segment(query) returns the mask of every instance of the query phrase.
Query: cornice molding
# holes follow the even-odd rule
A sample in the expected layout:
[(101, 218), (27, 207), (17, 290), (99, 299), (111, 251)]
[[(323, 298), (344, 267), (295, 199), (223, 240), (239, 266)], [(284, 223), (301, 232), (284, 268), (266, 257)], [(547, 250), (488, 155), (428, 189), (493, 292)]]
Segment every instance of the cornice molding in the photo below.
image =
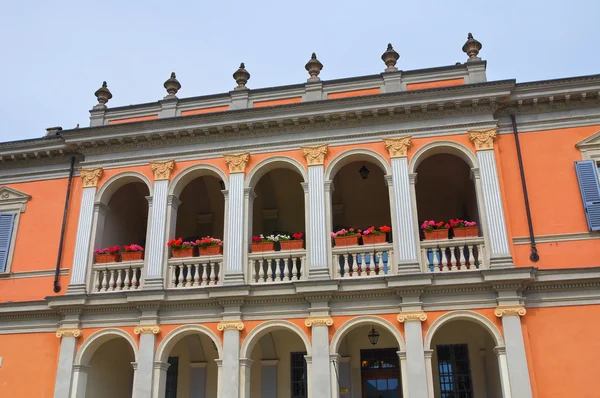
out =
[(524, 316), (526, 313), (526, 309), (524, 306), (520, 305), (516, 305), (514, 306), (500, 306), (496, 307), (494, 313), (497, 317), (508, 316)]
[(138, 335), (143, 334), (152, 334), (156, 335), (160, 333), (161, 333), (161, 329), (159, 325), (153, 324), (155, 325), (140, 325), (136, 326), (134, 330), (134, 334)]
[(244, 330), (245, 326), (243, 322), (241, 321), (222, 321), (218, 323), (217, 328), (218, 331), (236, 330), (240, 331)]
[(57, 338), (70, 337), (78, 338), (82, 335), (82, 330), (77, 328), (63, 328), (65, 329), (60, 329), (56, 332), (56, 336)]
[(328, 316), (310, 316), (306, 318), (304, 322), (306, 327), (321, 326), (325, 326), (329, 327), (333, 325), (334, 321), (332, 317)]
[(397, 318), (398, 322), (402, 323), (407, 322), (423, 322), (427, 320), (427, 314), (423, 311), (407, 311), (405, 312), (400, 312), (397, 316)]

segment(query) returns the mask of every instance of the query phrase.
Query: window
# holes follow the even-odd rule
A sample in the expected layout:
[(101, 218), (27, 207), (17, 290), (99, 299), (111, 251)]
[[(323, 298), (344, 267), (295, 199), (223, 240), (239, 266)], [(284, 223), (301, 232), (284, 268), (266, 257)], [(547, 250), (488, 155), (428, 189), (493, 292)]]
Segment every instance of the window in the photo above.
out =
[(366, 398), (380, 398), (378, 397), (393, 398), (402, 397), (402, 390), (400, 380), (400, 368), (397, 348), (386, 348), (382, 349), (360, 349), (362, 396)]
[(0, 274), (6, 274), (10, 273), (17, 231), (21, 213), (25, 212), (26, 204), (31, 197), (24, 193), (8, 187), (4, 186), (0, 188)]
[(593, 160), (586, 160), (575, 162), (575, 167), (578, 180), (588, 226), (590, 231), (600, 231), (600, 182), (598, 164)]
[(468, 344), (454, 344), (450, 345), (436, 345), (437, 354), (440, 386), (440, 394), (441, 398), (474, 398), (473, 391), (468, 349)]
[(169, 357), (168, 362), (170, 365), (167, 371), (166, 388), (165, 398), (177, 398), (178, 369), (179, 357)]
[(307, 367), (305, 359), (306, 352), (291, 352), (290, 370), (291, 372), (291, 398), (307, 398)]

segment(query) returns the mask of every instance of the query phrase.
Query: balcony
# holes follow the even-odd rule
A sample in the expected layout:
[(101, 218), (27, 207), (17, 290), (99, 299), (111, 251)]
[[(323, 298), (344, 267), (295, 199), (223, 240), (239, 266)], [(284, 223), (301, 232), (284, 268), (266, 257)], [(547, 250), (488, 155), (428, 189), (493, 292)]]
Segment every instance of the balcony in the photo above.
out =
[(335, 268), (335, 277), (340, 278), (365, 278), (395, 274), (397, 271), (394, 265), (392, 244), (384, 243), (386, 244), (335, 247), (332, 249), (333, 255), (333, 264)]
[(455, 239), (447, 239), (436, 241), (425, 241), (421, 242), (421, 264), (423, 272), (435, 272), (433, 273), (444, 272), (463, 271), (483, 269), (488, 268), (488, 262), (485, 258), (485, 250), (484, 239), (481, 237), (471, 237), (473, 238)]
[(307, 279), (306, 264), (306, 255), (305, 250), (301, 250), (281, 251), (250, 253), (248, 256), (248, 275), (252, 284), (261, 284), (296, 281)]
[(181, 258), (172, 258), (168, 260), (168, 275), (169, 279), (167, 287), (181, 289), (185, 288), (202, 287), (220, 285), (222, 280), (223, 264), (223, 255), (217, 255), (215, 256), (205, 256)]
[(142, 284), (143, 278), (142, 271), (144, 264), (144, 260), (138, 261), (121, 262), (94, 264), (92, 268), (93, 276), (93, 285), (92, 292), (96, 293), (107, 292), (122, 291), (137, 290), (142, 288)]

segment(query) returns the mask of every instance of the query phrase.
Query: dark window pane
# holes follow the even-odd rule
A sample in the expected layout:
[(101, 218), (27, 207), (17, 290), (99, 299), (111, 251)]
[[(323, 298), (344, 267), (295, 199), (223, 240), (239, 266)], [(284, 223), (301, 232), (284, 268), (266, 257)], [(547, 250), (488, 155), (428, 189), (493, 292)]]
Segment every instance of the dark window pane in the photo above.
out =
[(291, 398), (306, 398), (307, 396), (306, 376), (307, 372), (307, 368), (304, 356), (306, 355), (306, 352), (291, 352), (291, 364), (290, 368), (291, 374)]
[(165, 398), (176, 398), (177, 396), (178, 369), (178, 357), (169, 357), (168, 362), (170, 365), (167, 371), (166, 388)]
[(440, 383), (441, 398), (473, 398), (473, 392), (468, 350), (468, 345), (464, 344), (455, 344), (453, 345), (440, 345), (436, 346)]

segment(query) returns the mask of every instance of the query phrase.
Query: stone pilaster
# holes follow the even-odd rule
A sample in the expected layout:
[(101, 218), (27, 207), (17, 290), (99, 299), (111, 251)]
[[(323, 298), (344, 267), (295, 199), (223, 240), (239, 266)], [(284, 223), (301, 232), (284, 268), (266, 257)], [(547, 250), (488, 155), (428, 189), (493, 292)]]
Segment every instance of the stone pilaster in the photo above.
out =
[(331, 393), (330, 357), (329, 350), (329, 327), (333, 325), (333, 319), (329, 316), (324, 316), (319, 315), (315, 316), (311, 316), (305, 319), (305, 326), (312, 328), (312, 364), (311, 381), (309, 387), (309, 396), (316, 397), (328, 397)]
[(223, 352), (222, 365), (219, 384), (222, 397), (238, 397), (240, 393), (240, 333), (244, 328), (244, 323), (240, 320), (224, 320), (218, 324), (217, 329), (223, 332)]
[(479, 169), (484, 206), (485, 215), (489, 236), (490, 267), (510, 267), (514, 266), (509, 249), (506, 226), (498, 175), (494, 151), (494, 140), (496, 136), (497, 127), (492, 129), (477, 131), (468, 131), (470, 139), (474, 143), (479, 164)]
[(87, 271), (90, 255), (90, 247), (94, 210), (94, 205), (98, 182), (103, 173), (103, 168), (97, 168), (95, 169), (84, 169), (80, 170), (80, 174), (83, 188), (80, 209), (73, 261), (71, 273), (71, 279), (67, 290), (67, 294), (87, 293), (86, 284)]
[(175, 165), (175, 160), (171, 160), (163, 162), (151, 162), (150, 166), (154, 176), (154, 184), (151, 211), (149, 239), (146, 245), (147, 252), (146, 267), (147, 267), (144, 288), (149, 289), (160, 289), (164, 288), (163, 265), (165, 261), (166, 244), (168, 189), (171, 173)]
[[(404, 328), (406, 343), (406, 374), (408, 396), (418, 398), (428, 398), (427, 381), (427, 374), (425, 364), (425, 359), (423, 342), (422, 327), (421, 323), (427, 319), (426, 313), (420, 310), (409, 310), (398, 313), (397, 320), (404, 324)], [(403, 296), (403, 303), (405, 299)]]
[(70, 398), (73, 374), (73, 365), (76, 352), (77, 340), (81, 335), (81, 330), (78, 328), (62, 328), (57, 331), (56, 336), (61, 339), (56, 379), (55, 383), (54, 398)]
[(303, 155), (306, 159), (308, 167), (308, 204), (307, 209), (309, 217), (307, 236), (307, 242), (309, 265), (309, 279), (324, 279), (329, 278), (327, 248), (328, 236), (326, 228), (325, 194), (324, 173), (324, 159), (327, 153), (328, 149), (327, 145), (302, 147), (302, 151)]
[(501, 317), (505, 344), (507, 366), (510, 383), (510, 390), (513, 397), (519, 397), (528, 398), (532, 397), (532, 392), (524, 343), (521, 324), (520, 317), (526, 315), (526, 309), (521, 305), (500, 305), (495, 310), (495, 316)]
[[(134, 333), (139, 336), (139, 349), (133, 387), (133, 398), (152, 397), (153, 383), (153, 377), (155, 373), (155, 364), (154, 360), (156, 341), (156, 337), (161, 331), (160, 327), (156, 324), (140, 324), (134, 329)], [(149, 315), (143, 315), (144, 318)], [(152, 312), (156, 312), (155, 308)]]

